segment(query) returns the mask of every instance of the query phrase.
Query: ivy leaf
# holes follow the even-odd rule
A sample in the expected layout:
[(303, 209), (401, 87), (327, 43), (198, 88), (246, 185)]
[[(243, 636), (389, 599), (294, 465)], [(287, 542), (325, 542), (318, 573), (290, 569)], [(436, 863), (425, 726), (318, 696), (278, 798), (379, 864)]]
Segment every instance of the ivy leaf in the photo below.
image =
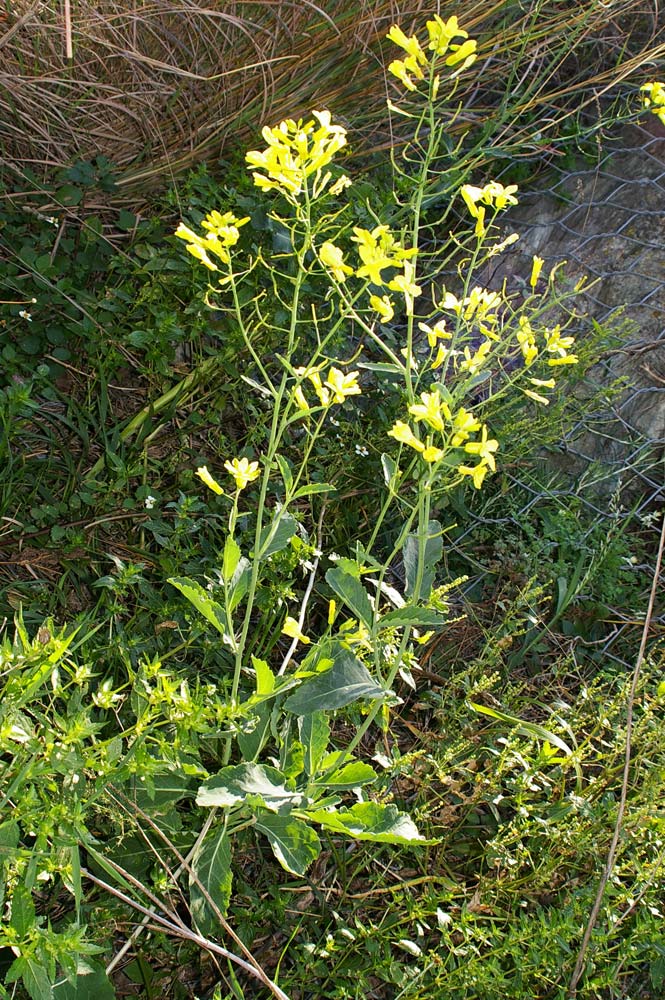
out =
[(266, 835), (271, 845), (275, 857), (286, 870), (298, 876), (304, 876), (307, 869), (318, 856), (321, 849), (321, 843), (317, 834), (308, 824), (292, 816), (284, 816), (264, 814), (256, 819), (256, 828)]
[(205, 936), (213, 937), (219, 933), (219, 920), (202, 891), (200, 883), (204, 886), (207, 892), (222, 914), (226, 914), (231, 894), (232, 882), (230, 841), (224, 829), (211, 831), (204, 839), (191, 863), (192, 873), (189, 880), (191, 914), (199, 931)]
[(383, 699), (387, 693), (373, 679), (365, 666), (348, 650), (339, 643), (334, 643), (330, 646), (333, 663), (331, 668), (302, 683), (298, 689), (285, 701), (284, 708), (296, 715), (306, 715), (319, 711), (333, 711), (361, 699)]
[(303, 795), (286, 788), (286, 776), (274, 767), (252, 763), (226, 767), (200, 787), (196, 800), (199, 806), (228, 807), (252, 799), (256, 800), (266, 808), (276, 812), (283, 808), (299, 805)]
[(428, 840), (421, 835), (411, 817), (400, 811), (393, 804), (385, 805), (373, 802), (357, 803), (348, 809), (333, 811), (322, 809), (306, 811), (310, 820), (333, 832), (347, 835), (357, 840), (403, 845), (414, 844), (421, 845), (437, 843), (435, 840)]

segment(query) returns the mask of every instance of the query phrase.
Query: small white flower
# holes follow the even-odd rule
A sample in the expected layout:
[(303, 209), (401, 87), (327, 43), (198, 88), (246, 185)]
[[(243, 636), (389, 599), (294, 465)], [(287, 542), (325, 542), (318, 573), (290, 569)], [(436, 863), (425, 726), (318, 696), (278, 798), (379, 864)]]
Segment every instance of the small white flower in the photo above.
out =
[(148, 495), (144, 501), (144, 505), (147, 510), (152, 510), (156, 502), (156, 498), (152, 495)]
[(364, 445), (355, 444), (355, 451), (358, 456), (364, 457), (368, 457), (368, 450)]
[(26, 310), (23, 310), (19, 311), (19, 316), (29, 322), (32, 322), (32, 317), (30, 313)]

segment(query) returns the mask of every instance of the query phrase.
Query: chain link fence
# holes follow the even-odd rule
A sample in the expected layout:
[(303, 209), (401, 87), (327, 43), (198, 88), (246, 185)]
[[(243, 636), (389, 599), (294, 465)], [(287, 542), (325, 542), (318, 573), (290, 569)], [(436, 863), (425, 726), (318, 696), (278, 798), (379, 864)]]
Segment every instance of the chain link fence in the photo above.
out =
[[(551, 497), (563, 504), (573, 496), (582, 521), (589, 524), (588, 535), (606, 525), (608, 539), (625, 530), (630, 538), (639, 536), (641, 556), (631, 569), (650, 585), (664, 507), (665, 457), (665, 127), (652, 115), (646, 124), (624, 126), (616, 136), (599, 141), (595, 163), (581, 157), (574, 167), (554, 165), (528, 192), (522, 191), (519, 205), (502, 218), (503, 229), (520, 233), (519, 242), (502, 256), (486, 283), (497, 290), (505, 280), (513, 289), (530, 274), (533, 254), (545, 258), (544, 272), (565, 261), (565, 278), (572, 286), (586, 276), (590, 284), (575, 303), (575, 320), (568, 332), (582, 340), (596, 324), (616, 333), (615, 345), (589, 373), (595, 405), (564, 431), (557, 454), (547, 457), (546, 466), (551, 485), (545, 493), (542, 479), (520, 469), (507, 472), (510, 487), (527, 502), (512, 517), (493, 517), (485, 510), (459, 539), (468, 549), (480, 525), (492, 524), (492, 532), (517, 534), (534, 507)], [(596, 643), (595, 656), (630, 666), (637, 649), (649, 593), (644, 589), (635, 607), (613, 607), (603, 639)], [(656, 604), (650, 633), (654, 639), (665, 634), (665, 609), (662, 597)]]

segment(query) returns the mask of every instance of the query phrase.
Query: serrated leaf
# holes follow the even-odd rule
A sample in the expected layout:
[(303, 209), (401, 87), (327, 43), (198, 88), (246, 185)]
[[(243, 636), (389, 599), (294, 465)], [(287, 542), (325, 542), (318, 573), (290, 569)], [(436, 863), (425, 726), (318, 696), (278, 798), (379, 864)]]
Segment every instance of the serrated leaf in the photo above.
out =
[(317, 834), (308, 824), (294, 817), (263, 814), (256, 819), (256, 828), (268, 838), (275, 856), (281, 865), (288, 871), (299, 876), (304, 876), (308, 868), (319, 855), (321, 848), (321, 843)]
[[(428, 526), (428, 532), (424, 550), (422, 582), (420, 587), (419, 598), (425, 600), (429, 597), (434, 579), (436, 567), (442, 558), (443, 552), (443, 545), (441, 524), (436, 520), (430, 520)], [(412, 533), (407, 536), (402, 553), (404, 563), (406, 584), (405, 593), (407, 597), (412, 596), (418, 572), (419, 542), (417, 533)]]
[(264, 807), (273, 811), (300, 804), (303, 795), (287, 788), (285, 784), (285, 776), (275, 767), (251, 763), (225, 767), (216, 775), (199, 788), (196, 801), (199, 806), (228, 807), (243, 802), (250, 798), (259, 800)]
[(223, 636), (226, 632), (224, 610), (218, 603), (214, 601), (200, 584), (188, 578), (169, 578), (168, 582), (181, 592), (190, 602)]
[(357, 803), (348, 809), (332, 811), (319, 809), (307, 811), (308, 817), (314, 822), (333, 832), (347, 835), (357, 840), (361, 840), (395, 844), (416, 844), (420, 845), (436, 843), (436, 841), (428, 840), (421, 835), (411, 817), (400, 811), (392, 804), (387, 805), (371, 802)]
[(275, 512), (269, 525), (265, 525), (261, 533), (258, 551), (260, 559), (265, 559), (284, 548), (296, 532), (297, 528), (297, 522), (293, 516), (287, 512), (280, 510)]
[[(23, 960), (23, 965), (21, 971), (21, 977), (25, 988), (32, 1000), (53, 1000), (54, 995), (48, 970), (32, 956), (28, 955)], [(16, 980), (10, 980), (8, 972), (7, 977), (8, 982)]]
[(348, 650), (338, 643), (333, 643), (330, 648), (334, 663), (330, 669), (302, 683), (298, 689), (285, 701), (284, 708), (296, 715), (305, 715), (320, 711), (333, 711), (361, 699), (383, 699), (386, 693), (373, 679), (365, 666)]
[(368, 596), (360, 580), (349, 574), (339, 567), (335, 567), (327, 571), (325, 577), (326, 581), (336, 594), (350, 609), (356, 618), (371, 630), (373, 619), (373, 609)]
[(207, 892), (222, 914), (226, 914), (230, 898), (232, 885), (231, 856), (230, 842), (225, 830), (214, 830), (207, 834), (191, 863), (192, 873), (189, 878), (190, 900), (190, 910), (198, 930), (205, 936), (215, 937), (219, 932), (219, 920), (209, 902), (205, 897), (198, 882), (204, 886)]
[(238, 565), (241, 555), (241, 551), (239, 546), (232, 536), (228, 535), (225, 540), (222, 567), (222, 571), (223, 579), (227, 582), (231, 581)]
[(306, 773), (310, 776), (315, 774), (321, 760), (326, 752), (330, 736), (330, 724), (328, 718), (324, 712), (320, 711), (300, 716), (298, 720), (298, 728), (300, 740), (305, 748), (304, 764)]
[(379, 628), (392, 628), (409, 626), (433, 628), (445, 624), (445, 616), (440, 613), (428, 608), (406, 607), (389, 612), (380, 618)]

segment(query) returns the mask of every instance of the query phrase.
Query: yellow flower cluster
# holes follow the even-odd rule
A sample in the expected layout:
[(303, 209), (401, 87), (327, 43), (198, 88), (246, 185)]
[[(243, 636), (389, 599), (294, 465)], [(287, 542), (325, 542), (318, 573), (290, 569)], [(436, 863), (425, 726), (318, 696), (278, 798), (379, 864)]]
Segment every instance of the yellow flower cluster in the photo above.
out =
[(517, 185), (509, 185), (505, 188), (500, 182), (490, 181), (482, 188), (467, 184), (460, 187), (460, 192), (472, 217), (476, 220), (475, 230), (476, 236), (483, 237), (486, 233), (485, 218), (486, 206), (493, 208), (497, 211), (503, 210), (506, 206), (519, 204), (515, 194), (518, 190)]
[[(346, 131), (342, 126), (331, 124), (331, 113), (325, 110), (312, 112), (316, 121), (312, 120), (305, 122), (288, 119), (273, 128), (263, 127), (262, 135), (268, 146), (264, 151), (249, 151), (246, 155), (246, 162), (253, 171), (254, 183), (264, 191), (275, 189), (291, 199), (297, 199), (307, 187), (308, 178), (313, 177), (314, 181), (310, 193), (317, 198), (328, 185), (332, 177), (331, 173), (324, 170), (338, 151), (346, 145)], [(342, 177), (330, 189), (332, 194), (337, 194), (350, 183), (348, 177)]]
[[(498, 441), (488, 438), (488, 428), (475, 418), (472, 413), (461, 407), (454, 413), (434, 386), (431, 392), (421, 392), (420, 402), (410, 405), (408, 409), (416, 424), (422, 424), (427, 429), (425, 440), (421, 440), (407, 423), (398, 420), (387, 434), (417, 451), (427, 463), (432, 464), (441, 460), (449, 449), (462, 448), (467, 455), (479, 457), (479, 462), (472, 467), (461, 463), (456, 470), (462, 476), (470, 476), (476, 489), (480, 488), (488, 470), (494, 471), (496, 466), (494, 455), (499, 446)], [(470, 439), (480, 431), (480, 438)]]
[(191, 254), (211, 271), (219, 271), (218, 265), (211, 259), (211, 255), (228, 265), (230, 261), (229, 249), (237, 243), (239, 238), (239, 227), (249, 222), (249, 217), (238, 219), (233, 213), (229, 212), (222, 214), (216, 210), (209, 213), (201, 223), (208, 235), (203, 238), (181, 222), (174, 235), (186, 241), (186, 248)]
[[(322, 245), (319, 254), (320, 260), (339, 283), (344, 282), (350, 273), (365, 279), (373, 285), (401, 293), (405, 299), (407, 315), (413, 313), (413, 299), (421, 293), (421, 289), (415, 282), (415, 268), (411, 259), (418, 253), (416, 248), (405, 249), (386, 225), (380, 225), (371, 231), (358, 227), (354, 227), (352, 241), (356, 243), (361, 264), (356, 270), (345, 263), (343, 251), (333, 243), (327, 242)], [(388, 295), (379, 296), (373, 295), (370, 299), (371, 306), (378, 312), (383, 323), (390, 321), (394, 314), (393, 304)], [(392, 277), (386, 280), (382, 272), (388, 270), (393, 271)]]
[[(426, 22), (428, 37), (428, 49), (434, 54), (434, 59), (443, 57), (445, 65), (455, 71), (450, 76), (455, 77), (475, 61), (477, 44), (475, 40), (468, 39), (468, 33), (459, 27), (456, 16), (444, 21), (436, 14), (433, 20)], [(419, 82), (426, 78), (424, 69), (429, 66), (428, 56), (416, 36), (407, 36), (398, 25), (392, 25), (387, 37), (407, 53), (406, 58), (392, 61), (387, 69), (410, 91), (415, 91)], [(438, 90), (439, 80), (438, 74), (434, 80), (434, 97)], [(463, 41), (453, 43), (456, 37)]]
[[(361, 388), (357, 381), (359, 374), (356, 370), (345, 375), (342, 371), (334, 366), (330, 367), (327, 377), (324, 382), (321, 377), (323, 366), (312, 368), (299, 368), (295, 369), (297, 375), (307, 378), (313, 387), (321, 406), (326, 407), (336, 404), (343, 404), (349, 396), (360, 394)], [(299, 410), (305, 415), (312, 411), (303, 390), (302, 385), (298, 385), (294, 392), (294, 400)]]
[(661, 122), (665, 125), (665, 84), (656, 81), (645, 84), (641, 88), (643, 106), (657, 116)]

